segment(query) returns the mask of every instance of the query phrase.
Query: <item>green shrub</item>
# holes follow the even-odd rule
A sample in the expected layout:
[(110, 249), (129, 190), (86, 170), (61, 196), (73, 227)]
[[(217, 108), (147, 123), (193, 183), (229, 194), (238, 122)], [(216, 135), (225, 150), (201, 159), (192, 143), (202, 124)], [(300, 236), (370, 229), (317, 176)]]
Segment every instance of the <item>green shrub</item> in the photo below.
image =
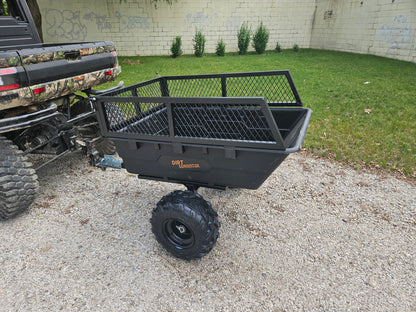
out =
[(277, 53), (281, 53), (281, 47), (279, 43), (279, 42), (276, 43), (275, 52)]
[(219, 56), (224, 56), (225, 54), (225, 44), (223, 40), (222, 39), (218, 41), (216, 48), (216, 55)]
[(294, 44), (293, 49), (294, 52), (299, 52), (300, 49), (298, 45), (296, 44)]
[(250, 43), (251, 31), (249, 27), (247, 22), (244, 22), (237, 33), (239, 54), (242, 55), (246, 54), (248, 49), (249, 43)]
[(177, 36), (173, 41), (171, 47), (170, 52), (171, 50), (172, 58), (174, 58), (179, 57), (183, 52), (181, 48), (182, 43), (181, 38), (181, 36)]
[(266, 48), (269, 38), (269, 31), (264, 27), (263, 22), (261, 22), (255, 33), (253, 37), (253, 47), (258, 54), (262, 54), (265, 52)]
[(193, 40), (194, 44), (194, 52), (195, 56), (200, 57), (202, 57), (204, 53), (205, 45), (206, 41), (205, 37), (200, 30), (197, 30), (196, 32)]

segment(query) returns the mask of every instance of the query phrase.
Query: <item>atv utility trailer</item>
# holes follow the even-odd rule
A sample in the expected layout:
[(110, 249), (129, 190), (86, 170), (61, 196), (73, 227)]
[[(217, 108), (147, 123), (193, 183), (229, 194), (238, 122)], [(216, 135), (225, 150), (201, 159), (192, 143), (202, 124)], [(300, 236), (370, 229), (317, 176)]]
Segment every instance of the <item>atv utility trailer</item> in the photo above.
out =
[(199, 187), (222, 189), (227, 187), (257, 189), (290, 153), (298, 151), (304, 139), (312, 111), (303, 106), (289, 71), (272, 71), (268, 72), (161, 77), (97, 96), (95, 100), (102, 134), (113, 141), (127, 171), (138, 174), (140, 178), (185, 184), (188, 190), (174, 192), (163, 197), (153, 211), (151, 221), (152, 229), (158, 241), (175, 256), (185, 259), (201, 258), (212, 249), (217, 240), (219, 224), (216, 213), (208, 202), (196, 193)]

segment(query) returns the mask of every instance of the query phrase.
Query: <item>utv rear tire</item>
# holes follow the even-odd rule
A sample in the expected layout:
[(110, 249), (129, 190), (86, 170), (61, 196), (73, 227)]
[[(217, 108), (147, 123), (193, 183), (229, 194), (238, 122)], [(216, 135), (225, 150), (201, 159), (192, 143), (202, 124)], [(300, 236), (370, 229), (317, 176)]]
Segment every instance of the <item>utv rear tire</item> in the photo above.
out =
[(158, 242), (168, 251), (176, 257), (187, 260), (197, 259), (202, 257), (212, 250), (216, 242), (219, 235), (219, 223), (217, 218), (217, 214), (212, 208), (211, 204), (203, 199), (201, 195), (188, 191), (174, 191), (161, 199), (153, 211), (151, 219), (152, 230)]
[(4, 220), (9, 219), (17, 215), (27, 209), (33, 201), (36, 195), (39, 184), (38, 182), (36, 173), (31, 162), (29, 162), (23, 154), (10, 140), (0, 137), (0, 220)]

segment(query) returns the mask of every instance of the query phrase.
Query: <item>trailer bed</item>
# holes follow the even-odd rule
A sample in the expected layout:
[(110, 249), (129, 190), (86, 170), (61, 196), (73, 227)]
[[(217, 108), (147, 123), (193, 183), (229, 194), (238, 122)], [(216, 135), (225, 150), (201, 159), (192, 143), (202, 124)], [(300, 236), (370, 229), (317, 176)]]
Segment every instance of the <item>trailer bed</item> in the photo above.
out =
[(96, 98), (99, 119), (103, 135), (114, 141), (118, 152), (124, 162), (124, 166), (129, 172), (138, 174), (141, 178), (180, 183), (196, 188), (201, 186), (213, 188), (239, 187), (253, 189), (258, 188), (264, 181), (290, 153), (298, 151), (304, 139), (312, 111), (303, 105), (288, 71), (208, 75), (162, 77), (134, 85)]

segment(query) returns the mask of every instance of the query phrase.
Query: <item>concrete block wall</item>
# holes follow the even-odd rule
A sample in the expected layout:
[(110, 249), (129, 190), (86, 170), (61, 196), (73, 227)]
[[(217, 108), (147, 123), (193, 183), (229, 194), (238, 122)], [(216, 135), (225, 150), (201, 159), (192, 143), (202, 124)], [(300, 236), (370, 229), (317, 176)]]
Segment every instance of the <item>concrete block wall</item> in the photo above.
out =
[(260, 0), (254, 1), (238, 0), (234, 1), (212, 0), (199, 1), (195, 0), (179, 0), (171, 6), (164, 3), (159, 3), (157, 9), (149, 0), (127, 0), (126, 2), (117, 0), (78, 0), (66, 1), (38, 0), (43, 18), (43, 29), (45, 42), (64, 42), (110, 40), (116, 43), (119, 55), (169, 55), (172, 42), (176, 36), (182, 36), (182, 48), (185, 54), (193, 54), (193, 38), (197, 29), (202, 31), (206, 38), (205, 52), (214, 53), (218, 39), (223, 39), (226, 45), (226, 52), (237, 51), (237, 32), (243, 22), (247, 21), (253, 31), (257, 28), (261, 21), (270, 32), (270, 37), (267, 49), (274, 49), (277, 42), (285, 49), (297, 44), (301, 47), (309, 47), (315, 0)]
[(206, 38), (206, 52), (213, 53), (219, 39), (225, 40), (227, 52), (237, 51), (237, 32), (243, 22), (248, 22), (253, 32), (262, 21), (271, 34), (267, 49), (271, 50), (275, 48), (277, 42), (284, 48), (291, 48), (296, 43), (302, 48), (313, 48), (373, 54), (409, 61), (416, 62), (416, 0), (236, 0), (232, 1), (216, 0), (179, 0), (171, 6), (165, 3), (159, 3), (157, 8), (148, 0), (78, 0), (66, 1), (38, 0), (43, 19), (43, 30), (45, 42), (67, 42), (109, 40), (115, 42), (119, 55), (169, 55), (173, 39), (178, 35), (182, 37), (182, 48), (185, 54), (193, 54), (193, 38), (197, 29), (202, 31)]
[(345, 0), (341, 1), (331, 0), (317, 0), (315, 15), (310, 44), (311, 48), (335, 50), (378, 55), (407, 61), (416, 62), (416, 0)]

